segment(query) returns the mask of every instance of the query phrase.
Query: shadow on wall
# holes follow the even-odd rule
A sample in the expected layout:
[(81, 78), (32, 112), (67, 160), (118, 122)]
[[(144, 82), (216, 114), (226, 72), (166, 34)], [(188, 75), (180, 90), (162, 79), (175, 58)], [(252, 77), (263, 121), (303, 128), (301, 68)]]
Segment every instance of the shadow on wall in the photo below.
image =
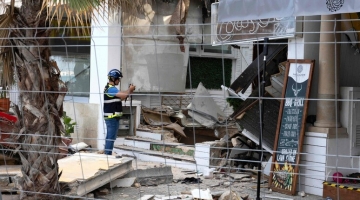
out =
[(72, 144), (77, 144), (75, 143), (83, 142), (89, 145), (93, 148), (97, 148), (98, 128), (98, 113), (100, 109), (98, 104), (80, 103), (68, 102), (64, 102), (64, 110), (67, 114), (69, 116), (77, 123), (74, 133), (70, 136), (74, 139), (73, 140)]

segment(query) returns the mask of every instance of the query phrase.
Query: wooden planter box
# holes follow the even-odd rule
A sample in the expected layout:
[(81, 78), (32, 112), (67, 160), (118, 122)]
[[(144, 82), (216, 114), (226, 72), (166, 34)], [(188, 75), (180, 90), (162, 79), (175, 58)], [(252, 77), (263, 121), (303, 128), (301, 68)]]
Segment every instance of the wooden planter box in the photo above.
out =
[[(357, 184), (357, 186), (353, 186), (337, 185), (336, 183), (332, 183), (324, 182), (323, 193), (323, 198), (329, 197), (335, 200), (336, 199), (337, 200), (358, 200), (360, 196), (360, 184)], [(339, 194), (339, 199), (338, 198), (338, 192)]]
[(0, 98), (0, 111), (7, 111), (5, 112), (9, 111), (10, 107), (10, 99), (8, 98)]

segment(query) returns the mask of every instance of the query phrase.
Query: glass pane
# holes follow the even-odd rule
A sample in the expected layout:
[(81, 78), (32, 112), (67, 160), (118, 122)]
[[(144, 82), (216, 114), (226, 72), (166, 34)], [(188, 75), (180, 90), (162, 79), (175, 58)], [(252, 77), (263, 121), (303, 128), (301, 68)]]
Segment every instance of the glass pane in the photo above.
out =
[(208, 45), (204, 45), (204, 52), (211, 53), (218, 53), (231, 54), (231, 46), (229, 45), (222, 45), (216, 46)]
[(194, 52), (198, 51), (197, 50), (197, 46), (201, 44), (190, 44), (189, 49), (189, 51)]
[(58, 55), (54, 55), (50, 58), (56, 61), (58, 66), (61, 71), (61, 80), (67, 85), (68, 89), (68, 95), (76, 96), (89, 97), (90, 89), (90, 55), (80, 55), (70, 56)]

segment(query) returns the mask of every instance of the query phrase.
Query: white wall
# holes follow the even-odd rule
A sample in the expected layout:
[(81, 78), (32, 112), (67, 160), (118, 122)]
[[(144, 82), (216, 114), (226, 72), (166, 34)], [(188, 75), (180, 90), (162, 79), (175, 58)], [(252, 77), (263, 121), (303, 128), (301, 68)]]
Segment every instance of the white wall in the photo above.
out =
[[(315, 60), (315, 64), (313, 73), (311, 89), (310, 94), (310, 99), (316, 99), (318, 94), (317, 95), (318, 87), (318, 77), (319, 71), (318, 73), (319, 49), (320, 27), (320, 22), (321, 16), (308, 16), (304, 17), (303, 28), (303, 32), (302, 37), (298, 37), (294, 39), (289, 39), (288, 50), (288, 59), (306, 59)], [(316, 111), (317, 101), (310, 101), (308, 108), (308, 115), (316, 115)]]
[(337, 171), (342, 173), (345, 176), (355, 172), (360, 172), (359, 164), (359, 160), (358, 156), (351, 156), (350, 152), (349, 143), (349, 138), (330, 138), (327, 142), (327, 167), (326, 169), (327, 181), (331, 181), (334, 179), (331, 177), (333, 173)]
[(97, 134), (98, 132), (98, 124), (97, 126), (98, 118), (98, 104), (82, 103), (78, 103), (71, 101), (67, 101), (63, 103), (63, 108), (67, 115), (73, 119), (72, 123), (73, 122), (77, 122), (74, 132), (71, 136), (73, 139), (72, 145), (80, 142), (84, 142), (89, 145), (93, 148), (97, 148), (98, 144), (97, 140), (98, 138)]
[(93, 20), (92, 23), (91, 57), (90, 70), (90, 94), (89, 103), (92, 104), (98, 108), (98, 120), (97, 124), (98, 142), (97, 146), (100, 150), (104, 148), (104, 141), (106, 133), (103, 117), (103, 89), (107, 82), (107, 75), (108, 71), (114, 68), (120, 69), (121, 63), (121, 32), (120, 19), (117, 12), (112, 16), (109, 23), (105, 18), (100, 17), (101, 14), (95, 13), (97, 20)]
[[(123, 40), (123, 56), (122, 64), (124, 76), (124, 81), (126, 84), (122, 85), (122, 89), (126, 89), (128, 84), (132, 83), (136, 85), (139, 92), (184, 92), (189, 53), (187, 43), (195, 38), (200, 38), (198, 23), (201, 18), (201, 9), (197, 6), (201, 2), (191, 2), (186, 22), (188, 24), (197, 24), (191, 27), (187, 27), (186, 33), (194, 33), (184, 40), (185, 52), (181, 52), (178, 39), (176, 37), (175, 29), (169, 25), (170, 20), (175, 8), (177, 2), (171, 3), (165, 3), (160, 0), (155, 3), (144, 5), (145, 14), (136, 18), (136, 26), (129, 26), (125, 25), (123, 31), (124, 35)], [(125, 20), (124, 24), (128, 24)]]
[(298, 187), (298, 191), (305, 191), (305, 193), (313, 194), (315, 195), (322, 196), (323, 192), (323, 183), (325, 179), (326, 175), (325, 173), (326, 169), (326, 162), (327, 140), (327, 134), (321, 133), (306, 132), (304, 138), (303, 147), (300, 158), (299, 177), (298, 175), (299, 180)]
[[(201, 43), (202, 39), (201, 16), (201, 2), (191, 2), (186, 24), (186, 31), (187, 37), (185, 41), (185, 52), (181, 52), (178, 44), (179, 42), (175, 34), (174, 29), (169, 26), (169, 21), (177, 3), (164, 3), (159, 1), (151, 5), (148, 4), (144, 6), (145, 14), (137, 18), (136, 26), (121, 25), (117, 12), (109, 23), (101, 17), (97, 17), (97, 21), (93, 21), (92, 28), (91, 53), (90, 92), (89, 103), (97, 106), (98, 112), (98, 120), (97, 124), (98, 138), (98, 148), (102, 148), (104, 144), (104, 140), (106, 133), (103, 118), (102, 110), (103, 88), (107, 81), (107, 72), (114, 67), (122, 70), (124, 77), (121, 84), (121, 89), (127, 89), (129, 83), (136, 84), (138, 92), (185, 92), (185, 84), (189, 53), (187, 42), (196, 43)], [(252, 57), (252, 45), (250, 44), (238, 51), (235, 50), (237, 57), (234, 62), (233, 75), (232, 80), (235, 80), (247, 66), (251, 63)], [(137, 98), (145, 105), (152, 106), (151, 102), (160, 98), (145, 96)], [(228, 107), (226, 101), (219, 101), (220, 98), (216, 98), (220, 108), (225, 108), (227, 114), (232, 114), (232, 109)]]

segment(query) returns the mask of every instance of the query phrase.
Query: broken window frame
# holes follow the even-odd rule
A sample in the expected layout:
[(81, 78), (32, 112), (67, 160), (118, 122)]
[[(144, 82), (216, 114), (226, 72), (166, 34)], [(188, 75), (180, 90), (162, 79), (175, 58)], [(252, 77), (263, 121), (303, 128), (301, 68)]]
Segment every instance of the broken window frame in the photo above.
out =
[[(229, 45), (224, 45), (222, 46), (227, 46), (231, 52), (232, 53), (226, 53), (225, 51), (222, 53), (206, 52), (207, 46), (216, 47), (210, 45), (196, 44), (192, 43), (194, 44), (190, 44), (189, 51), (189, 55), (191, 56), (204, 57), (223, 58), (236, 59), (236, 55), (234, 49)], [(222, 47), (220, 45), (219, 46), (215, 46), (218, 47)], [(193, 50), (194, 48), (195, 50), (195, 51)], [(210, 48), (213, 49), (215, 48)]]

